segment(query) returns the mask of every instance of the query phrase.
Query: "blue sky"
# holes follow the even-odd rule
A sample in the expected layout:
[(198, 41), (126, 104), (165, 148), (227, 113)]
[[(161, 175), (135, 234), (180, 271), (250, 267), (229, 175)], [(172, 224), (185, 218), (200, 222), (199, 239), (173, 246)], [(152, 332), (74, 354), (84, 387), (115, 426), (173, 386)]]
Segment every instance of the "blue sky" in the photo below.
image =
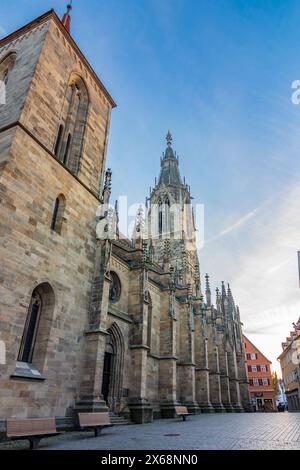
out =
[[(130, 202), (143, 202), (159, 170), (159, 158), (165, 146), (165, 136), (168, 129), (173, 132), (175, 148), (181, 159), (181, 173), (186, 176), (196, 202), (205, 203), (205, 228), (206, 244), (200, 254), (202, 274), (211, 273), (213, 287), (223, 279), (230, 282), (244, 321), (246, 333), (275, 364), (281, 342), (290, 331), (291, 325), (300, 315), (300, 294), (297, 275), (297, 252), (300, 248), (300, 219), (299, 215), (300, 189), (300, 107), (291, 103), (291, 83), (300, 78), (299, 37), (300, 3), (296, 0), (74, 0), (72, 19), (72, 35), (118, 104), (113, 112), (108, 155), (109, 166), (113, 169), (113, 197), (126, 193)], [(54, 0), (15, 0), (13, 10), (10, 1), (2, 0), (1, 5), (0, 34), (8, 33), (53, 7), (61, 17), (67, 2)]]

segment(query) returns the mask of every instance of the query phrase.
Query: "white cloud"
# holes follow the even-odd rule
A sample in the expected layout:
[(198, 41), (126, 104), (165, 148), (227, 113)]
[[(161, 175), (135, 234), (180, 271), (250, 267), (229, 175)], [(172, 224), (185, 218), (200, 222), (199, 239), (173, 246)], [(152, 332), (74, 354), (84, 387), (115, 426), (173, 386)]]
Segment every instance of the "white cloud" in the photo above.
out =
[(260, 208), (261, 207), (258, 207), (243, 216), (234, 223), (231, 225), (220, 231), (220, 233), (214, 237), (206, 241), (206, 243), (210, 243), (211, 242), (219, 239), (239, 229), (245, 225), (248, 222), (256, 215)]
[(220, 231), (218, 235), (207, 242), (200, 254), (200, 262), (205, 271), (209, 270), (212, 276), (211, 281), (212, 285), (222, 280), (229, 280), (231, 285), (236, 302), (240, 307), (245, 334), (250, 338), (273, 363), (273, 368), (280, 372), (280, 368), (277, 358), (281, 352), (281, 344), (289, 334), (292, 327), (292, 323), (300, 317), (300, 293), (298, 276), (297, 253), (300, 248), (300, 180), (291, 187), (283, 187), (282, 192), (275, 194), (273, 200), (269, 200)]
[(250, 251), (245, 246), (245, 254), (235, 259), (238, 266), (236, 278), (232, 282), (235, 296), (241, 307), (242, 318), (245, 326), (245, 335), (249, 334), (254, 343), (267, 355), (271, 355), (274, 368), (279, 368), (277, 358), (281, 352), (281, 343), (289, 333), (292, 328), (292, 322), (297, 320), (300, 314), (300, 294), (298, 277), (297, 252), (300, 248), (300, 182), (282, 195), (280, 205), (275, 203), (265, 211), (259, 214), (258, 223), (253, 226), (252, 241), (257, 239), (257, 243), (252, 243)]
[(220, 234), (216, 237), (219, 238), (226, 235), (240, 228), (244, 225), (257, 214), (258, 208), (257, 208), (248, 213), (244, 216), (242, 217), (236, 222), (230, 226), (220, 232)]

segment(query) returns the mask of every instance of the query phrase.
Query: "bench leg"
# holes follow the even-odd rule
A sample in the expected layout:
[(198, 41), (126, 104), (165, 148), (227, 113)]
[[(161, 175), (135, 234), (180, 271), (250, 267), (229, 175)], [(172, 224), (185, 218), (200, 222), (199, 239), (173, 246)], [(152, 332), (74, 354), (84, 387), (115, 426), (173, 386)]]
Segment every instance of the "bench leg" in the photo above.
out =
[(39, 444), (41, 440), (42, 439), (38, 437), (34, 437), (29, 439), (30, 445), (30, 450), (35, 450), (37, 449)]
[(100, 426), (100, 428), (98, 427), (94, 429), (95, 433), (95, 437), (99, 437), (101, 433), (102, 429)]
[(184, 415), (182, 415), (183, 421), (186, 421), (186, 416)]

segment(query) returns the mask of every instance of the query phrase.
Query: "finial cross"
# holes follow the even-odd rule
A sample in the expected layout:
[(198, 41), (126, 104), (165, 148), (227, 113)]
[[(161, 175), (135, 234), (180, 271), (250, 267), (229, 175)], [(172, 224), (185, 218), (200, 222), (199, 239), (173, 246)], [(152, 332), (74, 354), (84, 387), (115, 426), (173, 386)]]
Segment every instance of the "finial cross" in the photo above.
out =
[(170, 146), (172, 145), (172, 141), (173, 141), (172, 135), (170, 131), (169, 130), (166, 137), (167, 145)]

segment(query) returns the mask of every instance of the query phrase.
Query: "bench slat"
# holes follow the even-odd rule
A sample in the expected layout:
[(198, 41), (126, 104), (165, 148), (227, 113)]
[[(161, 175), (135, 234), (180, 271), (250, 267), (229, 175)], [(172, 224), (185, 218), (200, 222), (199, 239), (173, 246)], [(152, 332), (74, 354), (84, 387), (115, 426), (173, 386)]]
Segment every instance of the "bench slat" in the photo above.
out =
[(56, 423), (55, 418), (48, 418), (46, 419), (30, 419), (18, 420), (20, 419), (7, 420), (6, 424), (7, 426), (7, 437), (23, 437), (30, 436), (49, 435), (57, 433), (56, 427)]
[(79, 413), (79, 423), (81, 427), (105, 426), (111, 425), (111, 423), (110, 418), (108, 413)]
[(175, 407), (175, 411), (177, 415), (187, 415), (189, 414), (187, 408), (188, 407), (182, 406), (177, 406), (179, 407)]

